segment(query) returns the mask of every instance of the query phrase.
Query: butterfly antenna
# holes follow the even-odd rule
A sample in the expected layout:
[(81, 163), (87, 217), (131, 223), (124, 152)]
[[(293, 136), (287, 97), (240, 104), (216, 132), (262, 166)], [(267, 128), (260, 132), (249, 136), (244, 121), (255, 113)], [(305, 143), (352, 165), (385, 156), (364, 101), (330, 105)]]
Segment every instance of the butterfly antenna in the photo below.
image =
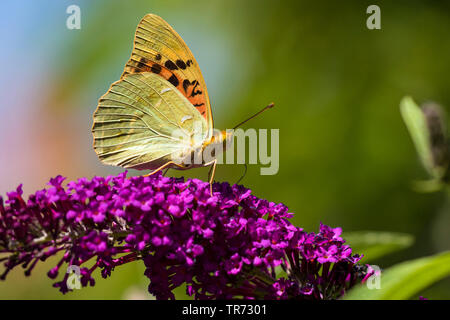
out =
[(243, 165), (245, 166), (244, 173), (239, 179), (236, 183), (237, 184), (239, 184), (244, 177), (246, 176), (247, 170), (247, 164), (244, 163)]
[(272, 108), (274, 105), (274, 103), (271, 103), (255, 114), (243, 121), (234, 127), (233, 129), (235, 129), (239, 127), (243, 124), (247, 122), (260, 114), (266, 110)]

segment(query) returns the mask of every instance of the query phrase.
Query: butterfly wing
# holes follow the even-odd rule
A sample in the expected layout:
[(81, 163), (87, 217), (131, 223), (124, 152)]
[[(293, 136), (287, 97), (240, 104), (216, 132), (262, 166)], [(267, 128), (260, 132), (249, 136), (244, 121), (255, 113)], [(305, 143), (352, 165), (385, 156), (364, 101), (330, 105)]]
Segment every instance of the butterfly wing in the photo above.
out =
[(94, 114), (94, 122), (92, 130), (94, 137), (94, 148), (101, 161), (107, 164), (128, 168), (141, 169), (156, 169), (171, 161), (174, 155), (178, 154), (191, 146), (192, 137), (196, 136), (199, 141), (206, 139), (208, 132), (207, 122), (197, 109), (170, 83), (154, 73), (145, 72), (136, 74), (131, 74), (114, 83), (105, 95), (100, 98), (98, 106)]
[(206, 85), (197, 62), (190, 50), (182, 39), (170, 25), (159, 16), (152, 14), (147, 14), (140, 22), (137, 28), (134, 41), (134, 47), (130, 58), (125, 67), (122, 78), (129, 74), (145, 72), (151, 72), (164, 78), (177, 88), (191, 103), (200, 113), (208, 123), (208, 137), (212, 137), (213, 121), (210, 103)]

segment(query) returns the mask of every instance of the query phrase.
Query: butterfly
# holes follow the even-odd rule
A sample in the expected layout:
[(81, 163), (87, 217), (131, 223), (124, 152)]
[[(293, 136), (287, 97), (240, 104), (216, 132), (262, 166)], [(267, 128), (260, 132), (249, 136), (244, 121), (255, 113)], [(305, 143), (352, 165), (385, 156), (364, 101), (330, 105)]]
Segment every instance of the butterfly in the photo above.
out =
[(151, 170), (150, 175), (166, 168), (171, 168), (183, 170), (196, 167), (211, 166), (210, 177), (211, 194), (218, 153), (225, 150), (232, 143), (233, 131), (214, 130), (211, 106), (205, 82), (197, 62), (189, 48), (175, 30), (160, 17), (154, 14), (148, 14), (139, 22), (134, 39), (134, 46), (130, 57), (119, 80), (113, 83), (109, 89), (99, 100), (97, 108), (94, 113), (92, 131), (94, 139), (94, 149), (100, 160), (105, 164), (141, 170)]

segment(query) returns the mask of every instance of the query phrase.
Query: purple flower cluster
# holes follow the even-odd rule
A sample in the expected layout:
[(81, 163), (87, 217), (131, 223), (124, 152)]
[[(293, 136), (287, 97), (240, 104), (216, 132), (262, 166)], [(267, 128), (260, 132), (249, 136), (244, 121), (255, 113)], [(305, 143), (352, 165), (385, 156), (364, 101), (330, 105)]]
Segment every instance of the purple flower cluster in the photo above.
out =
[[(83, 178), (63, 186), (64, 177), (59, 176), (50, 180), (50, 188), (36, 192), (25, 202), (20, 185), (15, 192), (8, 193), (6, 202), (0, 197), (0, 260), (4, 262), (5, 270), (1, 276), (3, 280), (10, 270), (19, 265), (25, 267), (27, 276), (38, 262), (56, 255), (61, 258), (48, 273), (49, 278), (56, 278), (64, 265), (80, 267), (81, 286), (94, 285), (93, 272), (98, 268), (105, 279), (117, 266), (136, 260), (143, 260), (150, 283), (148, 289), (158, 299), (174, 299), (173, 289), (185, 283), (188, 294), (198, 299), (336, 299), (355, 284), (367, 278), (367, 267), (358, 264), (360, 257), (352, 254), (351, 249), (340, 236), (341, 229), (321, 225), (319, 233), (308, 233), (290, 223), (291, 214), (286, 206), (257, 198), (242, 186), (217, 183), (213, 185), (214, 193), (211, 197), (208, 183), (195, 179), (187, 180), (167, 177), (157, 174), (147, 177), (127, 177), (125, 173), (112, 177), (95, 177), (91, 180)], [(68, 283), (69, 274), (64, 271), (62, 279), (54, 284), (64, 293), (70, 290)]]

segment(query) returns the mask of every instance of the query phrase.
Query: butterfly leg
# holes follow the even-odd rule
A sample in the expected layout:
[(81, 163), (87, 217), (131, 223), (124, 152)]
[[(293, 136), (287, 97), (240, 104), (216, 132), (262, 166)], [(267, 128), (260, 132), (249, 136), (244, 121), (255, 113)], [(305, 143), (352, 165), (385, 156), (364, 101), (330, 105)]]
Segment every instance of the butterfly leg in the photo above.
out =
[(167, 167), (163, 172), (163, 174), (161, 175), (165, 176), (170, 168), (171, 167)]
[(166, 168), (169, 169), (168, 167), (172, 164), (174, 163), (172, 162), (168, 162), (158, 168), (154, 170), (150, 173), (142, 176), (146, 177), (149, 176), (150, 176)]
[(247, 171), (247, 164), (244, 163), (245, 168), (244, 171), (243, 175), (242, 175), (236, 183), (237, 184), (239, 184), (246, 175)]
[(209, 163), (212, 165), (209, 171), (208, 177), (210, 186), (210, 192), (211, 196), (213, 195), (212, 186), (212, 184), (214, 180), (215, 173), (217, 161), (217, 159)]

